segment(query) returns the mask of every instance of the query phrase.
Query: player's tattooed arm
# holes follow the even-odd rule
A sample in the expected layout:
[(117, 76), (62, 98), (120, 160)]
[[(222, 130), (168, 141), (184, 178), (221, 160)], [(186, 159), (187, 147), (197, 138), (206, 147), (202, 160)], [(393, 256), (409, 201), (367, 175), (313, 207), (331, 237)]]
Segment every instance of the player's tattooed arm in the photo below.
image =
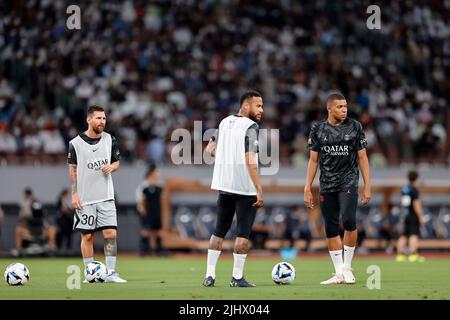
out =
[(256, 157), (254, 152), (246, 152), (245, 154), (245, 158), (249, 174), (252, 181), (255, 187), (257, 193), (256, 198), (257, 196), (256, 202), (252, 205), (257, 208), (262, 207), (263, 207), (264, 203), (262, 186), (259, 175), (258, 171), (258, 167)]
[(109, 165), (104, 165), (101, 169), (104, 174), (109, 174), (116, 171), (120, 168), (120, 161), (116, 161)]
[(77, 165), (75, 164), (69, 164), (69, 173), (71, 184), (72, 204), (72, 206), (76, 209), (80, 209), (81, 207), (81, 203), (80, 199), (78, 195), (77, 184)]

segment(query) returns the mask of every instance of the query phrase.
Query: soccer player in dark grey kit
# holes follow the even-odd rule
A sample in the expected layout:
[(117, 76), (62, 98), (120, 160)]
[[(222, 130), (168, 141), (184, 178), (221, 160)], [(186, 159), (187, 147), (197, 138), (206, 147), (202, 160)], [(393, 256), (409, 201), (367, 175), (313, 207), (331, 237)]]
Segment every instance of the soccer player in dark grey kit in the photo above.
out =
[(81, 248), (84, 265), (94, 261), (94, 231), (102, 231), (105, 243), (104, 248), (106, 266), (109, 272), (105, 282), (125, 283), (127, 281), (119, 277), (115, 269), (116, 265), (117, 245), (116, 239), (117, 233), (117, 217), (114, 199), (114, 188), (111, 174), (120, 168), (120, 152), (115, 138), (104, 131), (106, 120), (104, 109), (98, 106), (90, 106), (88, 110), (87, 120), (88, 129), (70, 141), (68, 157), (69, 171), (72, 188), (72, 204), (76, 211), (74, 222), (74, 229), (81, 232)]
[[(308, 142), (310, 153), (304, 195), (304, 203), (309, 208), (313, 208), (314, 204), (311, 188), (318, 166), (320, 166), (320, 192), (319, 201), (322, 214), (324, 218), (328, 248), (336, 272), (333, 277), (320, 283), (325, 285), (346, 283), (353, 284), (356, 280), (352, 272), (351, 264), (357, 240), (356, 217), (356, 212), (358, 201), (359, 165), (364, 181), (361, 203), (365, 206), (371, 199), (370, 169), (365, 147), (367, 143), (362, 126), (359, 122), (347, 117), (347, 102), (344, 96), (338, 93), (333, 93), (327, 99), (328, 118), (315, 124), (311, 130)], [(339, 232), (340, 215), (345, 231), (343, 239), (343, 248)]]

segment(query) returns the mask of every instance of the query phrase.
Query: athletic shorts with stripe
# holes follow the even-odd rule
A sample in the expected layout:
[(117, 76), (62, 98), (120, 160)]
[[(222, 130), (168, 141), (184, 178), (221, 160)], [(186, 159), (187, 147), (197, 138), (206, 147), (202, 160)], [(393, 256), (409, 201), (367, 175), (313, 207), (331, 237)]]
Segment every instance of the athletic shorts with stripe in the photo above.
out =
[(114, 200), (110, 200), (87, 205), (83, 205), (81, 209), (76, 209), (73, 229), (79, 231), (83, 233), (89, 233), (105, 229), (117, 229), (117, 214)]

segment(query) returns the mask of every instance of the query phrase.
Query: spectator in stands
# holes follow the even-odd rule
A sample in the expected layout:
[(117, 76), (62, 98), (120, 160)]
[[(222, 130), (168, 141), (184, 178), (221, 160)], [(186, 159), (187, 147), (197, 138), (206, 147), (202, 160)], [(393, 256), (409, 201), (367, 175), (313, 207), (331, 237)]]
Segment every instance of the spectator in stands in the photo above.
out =
[(399, 208), (391, 203), (389, 206), (389, 210), (384, 214), (383, 214), (380, 222), (380, 226), (378, 232), (378, 240), (379, 244), (378, 246), (385, 249), (386, 253), (392, 254), (396, 245), (396, 241), (398, 237), (398, 233), (397, 226), (399, 218)]
[(38, 251), (28, 252), (31, 254), (35, 253), (44, 254), (44, 253), (53, 254), (55, 249), (55, 241), (56, 231), (54, 227), (48, 223), (45, 211), (40, 202), (33, 198), (29, 206), (30, 214), (22, 217), (20, 220), (18, 225), (15, 230), (15, 248), (12, 252), (13, 256), (17, 256), (28, 253), (24, 251), (24, 250), (32, 245), (32, 244), (38, 246)]
[(31, 206), (35, 199), (33, 195), (33, 192), (31, 188), (28, 187), (24, 189), (22, 196), (22, 198), (19, 205), (19, 222), (31, 217), (32, 213), (32, 209)]
[(68, 254), (72, 249), (72, 240), (73, 228), (74, 212), (72, 207), (71, 200), (68, 189), (63, 189), (60, 194), (58, 198), (56, 206), (57, 208), (57, 213), (56, 224), (57, 228), (56, 239), (56, 243), (57, 247), (60, 252), (63, 248), (63, 243), (65, 243), (65, 249)]
[(15, 137), (11, 133), (6, 124), (2, 122), (0, 122), (0, 157), (3, 157), (12, 154), (16, 153), (18, 149), (18, 146)]
[[(152, 159), (156, 161), (166, 161), (171, 131), (176, 128), (187, 128), (195, 120), (203, 120), (211, 127), (232, 110), (243, 87), (261, 87), (272, 107), (266, 111), (266, 122), (281, 130), (280, 154), (282, 163), (305, 165), (301, 147), (313, 123), (324, 116), (318, 110), (330, 88), (340, 87), (353, 106), (354, 114), (350, 115), (369, 127), (373, 144), (368, 147), (369, 157), (379, 166), (418, 161), (448, 161), (450, 148), (444, 148), (450, 132), (448, 113), (450, 69), (446, 62), (450, 54), (448, 35), (450, 23), (446, 16), (449, 4), (445, 1), (398, 2), (383, 3), (385, 32), (377, 33), (360, 26), (364, 4), (357, 0), (347, 0), (344, 5), (328, 5), (323, 1), (314, 2), (261, 0), (251, 2), (244, 6), (232, 1), (206, 6), (204, 1), (193, 1), (178, 5), (167, 1), (108, 4), (96, 1), (82, 12), (82, 20), (89, 21), (96, 16), (96, 23), (86, 24), (77, 34), (67, 33), (53, 13), (59, 11), (58, 2), (51, 2), (44, 8), (40, 2), (18, 2), (4, 7), (2, 18), (2, 34), (0, 64), (0, 123), (9, 128), (0, 135), (0, 154), (21, 155), (23, 147), (30, 148), (30, 141), (24, 144), (28, 123), (36, 123), (39, 136), (48, 129), (48, 119), (56, 115), (59, 124), (53, 133), (43, 135), (58, 138), (58, 130), (67, 142), (84, 124), (83, 108), (94, 103), (110, 106), (112, 113), (111, 130), (131, 154), (125, 153), (130, 161)], [(60, 152), (60, 147), (54, 148), (45, 147), (33, 150), (45, 155)], [(440, 156), (429, 158), (426, 149), (438, 151)], [(288, 109), (294, 111), (295, 117), (283, 117)], [(78, 46), (81, 38), (93, 40)], [(187, 23), (185, 17), (194, 12), (193, 18)], [(53, 32), (40, 32), (43, 25)], [(347, 17), (336, 23), (336, 15)], [(122, 122), (127, 122), (127, 130), (122, 130)], [(33, 148), (40, 145), (32, 141)], [(361, 118), (371, 118), (367, 123)], [(399, 20), (400, 15), (409, 18)]]
[(303, 248), (304, 251), (309, 251), (310, 245), (312, 238), (312, 234), (310, 228), (310, 221), (307, 212), (300, 207), (301, 206), (296, 205), (296, 206), (291, 207), (285, 221), (284, 239), (288, 240), (290, 248), (295, 248), (295, 240), (305, 240), (305, 245)]

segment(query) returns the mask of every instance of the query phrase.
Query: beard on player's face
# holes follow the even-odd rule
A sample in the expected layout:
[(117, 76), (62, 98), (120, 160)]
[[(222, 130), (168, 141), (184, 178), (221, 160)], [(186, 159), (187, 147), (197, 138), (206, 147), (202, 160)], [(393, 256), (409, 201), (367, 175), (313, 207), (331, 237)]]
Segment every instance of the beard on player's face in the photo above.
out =
[(99, 134), (103, 132), (103, 128), (95, 127), (93, 127), (93, 131), (97, 134)]
[(250, 113), (249, 116), (250, 119), (256, 122), (259, 122), (261, 120), (261, 116), (258, 116), (258, 113)]
[(252, 108), (250, 108), (249, 113), (249, 118), (254, 121), (257, 122), (261, 121), (262, 113), (260, 113), (258, 109), (260, 108), (255, 108), (255, 110), (252, 110)]
[(99, 124), (97, 125), (93, 125), (92, 128), (95, 133), (98, 134), (102, 133), (104, 129), (104, 125), (103, 124)]

